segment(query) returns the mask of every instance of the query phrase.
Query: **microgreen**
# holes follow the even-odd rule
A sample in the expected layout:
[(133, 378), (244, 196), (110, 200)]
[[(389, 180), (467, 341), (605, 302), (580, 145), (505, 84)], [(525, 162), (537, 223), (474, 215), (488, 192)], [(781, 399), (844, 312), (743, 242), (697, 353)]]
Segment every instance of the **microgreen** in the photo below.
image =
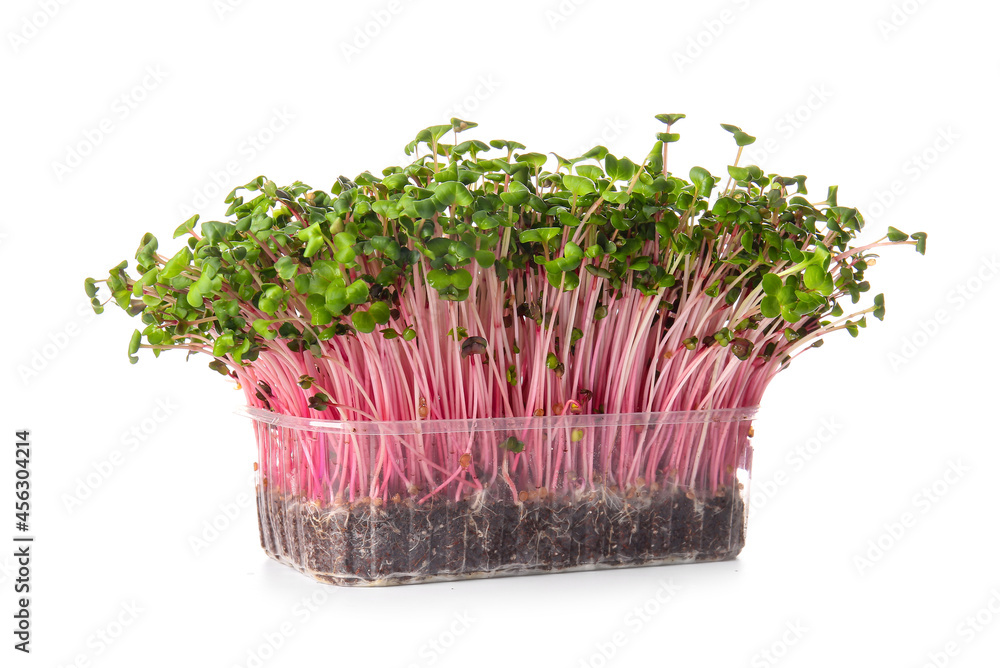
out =
[[(841, 303), (857, 304), (870, 289), (866, 274), (878, 247), (910, 244), (923, 254), (927, 235), (889, 228), (886, 236), (865, 245), (851, 246), (865, 224), (861, 211), (839, 204), (834, 186), (823, 200), (809, 199), (803, 175), (787, 177), (739, 164), (740, 153), (755, 139), (734, 125), (723, 125), (738, 147), (724, 180), (698, 165), (685, 176), (669, 171), (667, 146), (680, 138), (672, 129), (684, 114), (657, 115), (666, 127), (644, 160), (634, 161), (598, 146), (575, 159), (535, 152), (512, 140), (459, 141), (459, 135), (476, 124), (458, 119), (422, 130), (404, 149), (413, 162), (334, 181), (326, 191), (297, 182), (280, 187), (262, 175), (228, 194), (226, 221), (185, 220), (172, 234), (184, 244), (166, 255), (153, 234), (142, 236), (131, 271), (123, 261), (100, 280), (86, 279), (84, 288), (97, 313), (111, 300), (143, 323), (129, 340), (128, 357), (134, 363), (141, 350), (177, 349), (210, 357), (210, 367), (237, 380), (251, 406), (307, 417), (361, 420), (402, 420), (550, 415), (572, 408), (581, 413), (655, 412), (757, 405), (770, 380), (796, 356), (839, 329), (857, 336), (868, 312), (881, 320), (885, 313), (884, 296), (846, 316)], [(513, 457), (526, 446), (513, 436), (499, 446)]]

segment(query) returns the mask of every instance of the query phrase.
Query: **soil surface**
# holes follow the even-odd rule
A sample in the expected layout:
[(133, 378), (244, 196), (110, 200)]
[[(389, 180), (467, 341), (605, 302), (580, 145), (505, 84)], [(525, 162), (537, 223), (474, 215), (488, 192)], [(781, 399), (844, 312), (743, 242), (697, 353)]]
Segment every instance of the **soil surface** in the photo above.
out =
[(620, 492), (599, 488), (578, 499), (550, 498), (514, 504), (507, 498), (492, 501), (485, 497), (460, 501), (430, 500), (422, 504), (407, 499), (376, 505), (368, 502), (332, 507), (291, 499), (266, 489), (258, 491), (258, 514), (261, 544), (270, 556), (322, 581), (342, 585), (383, 585), (545, 572), (730, 559), (736, 556), (745, 544), (745, 507), (739, 491), (730, 487), (705, 500), (692, 498), (681, 489), (667, 489), (624, 497)]

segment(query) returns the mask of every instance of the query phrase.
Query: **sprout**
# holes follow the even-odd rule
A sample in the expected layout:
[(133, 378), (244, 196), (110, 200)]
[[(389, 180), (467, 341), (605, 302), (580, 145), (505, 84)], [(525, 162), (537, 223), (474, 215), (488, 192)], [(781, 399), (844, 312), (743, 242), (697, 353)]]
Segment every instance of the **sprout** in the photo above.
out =
[(477, 336), (469, 337), (464, 340), (461, 347), (461, 354), (463, 358), (473, 355), (487, 355), (487, 342), (484, 338)]

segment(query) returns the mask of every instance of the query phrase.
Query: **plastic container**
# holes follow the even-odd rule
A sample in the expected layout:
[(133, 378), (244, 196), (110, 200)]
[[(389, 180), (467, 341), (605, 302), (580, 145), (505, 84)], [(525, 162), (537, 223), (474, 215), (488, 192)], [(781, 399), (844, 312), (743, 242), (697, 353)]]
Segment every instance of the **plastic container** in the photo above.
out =
[(756, 408), (639, 414), (575, 415), (517, 418), (396, 422), (341, 422), (292, 417), (248, 407), (241, 412), (253, 419), (259, 450), (257, 493), (261, 542), (269, 556), (321, 581), (343, 585), (381, 585), (731, 559), (744, 547), (752, 447), (748, 441)]

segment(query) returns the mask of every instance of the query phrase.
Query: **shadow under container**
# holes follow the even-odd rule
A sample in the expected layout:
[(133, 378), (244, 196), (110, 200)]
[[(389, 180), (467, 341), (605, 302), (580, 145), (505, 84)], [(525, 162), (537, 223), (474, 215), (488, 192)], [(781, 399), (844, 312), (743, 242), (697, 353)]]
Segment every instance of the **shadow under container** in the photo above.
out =
[(293, 417), (255, 408), (240, 411), (253, 420), (259, 453), (256, 487), (261, 544), (269, 556), (321, 581), (341, 585), (374, 586), (487, 577), (723, 560), (735, 557), (744, 547), (752, 450), (749, 439), (756, 407), (719, 410), (392, 422), (336, 421)]

